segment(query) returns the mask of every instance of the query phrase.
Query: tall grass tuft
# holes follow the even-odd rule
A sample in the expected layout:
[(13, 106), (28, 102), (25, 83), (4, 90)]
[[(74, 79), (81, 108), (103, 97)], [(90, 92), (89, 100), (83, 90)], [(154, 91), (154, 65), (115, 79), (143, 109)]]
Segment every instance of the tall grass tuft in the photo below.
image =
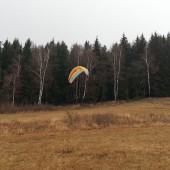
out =
[(74, 127), (79, 125), (80, 121), (80, 116), (78, 114), (74, 114), (69, 112), (68, 111), (64, 117), (63, 122), (69, 127)]
[(112, 126), (128, 126), (141, 125), (145, 125), (159, 123), (170, 123), (170, 117), (167, 115), (162, 115), (150, 114), (143, 116), (142, 116), (139, 114), (138, 113), (135, 117), (121, 116), (109, 113), (102, 113), (87, 115), (80, 115), (68, 112), (64, 118), (63, 117), (63, 122), (68, 128), (73, 127), (80, 127), (78, 128), (85, 127), (95, 128), (94, 127), (100, 128), (104, 128)]
[(39, 121), (41, 120), (35, 121), (26, 122), (22, 122), (15, 120), (14, 120), (9, 123), (0, 123), (0, 133), (3, 134), (11, 134), (22, 135), (28, 133), (36, 133), (40, 132), (49, 131), (50, 129), (54, 129), (53, 125), (52, 125), (50, 120), (45, 120)]

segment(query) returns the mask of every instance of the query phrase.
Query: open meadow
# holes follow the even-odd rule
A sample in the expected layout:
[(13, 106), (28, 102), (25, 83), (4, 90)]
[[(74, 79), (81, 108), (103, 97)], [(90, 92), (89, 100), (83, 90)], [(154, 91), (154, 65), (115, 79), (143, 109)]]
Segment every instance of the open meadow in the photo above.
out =
[(166, 170), (170, 169), (170, 98), (150, 98), (137, 101), (126, 102), (124, 101), (93, 104), (74, 105), (62, 106), (55, 106), (52, 110), (40, 111), (20, 111), (16, 113), (8, 113), (0, 114), (0, 170), (74, 170), (86, 169), (103, 170), (131, 170), (135, 169), (150, 170)]

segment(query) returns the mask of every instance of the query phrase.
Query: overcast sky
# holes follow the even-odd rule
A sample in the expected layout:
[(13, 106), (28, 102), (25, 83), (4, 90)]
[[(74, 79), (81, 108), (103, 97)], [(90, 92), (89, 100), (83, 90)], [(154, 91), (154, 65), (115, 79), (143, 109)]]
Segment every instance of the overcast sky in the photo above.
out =
[(93, 44), (97, 36), (102, 45), (109, 47), (115, 42), (120, 40), (124, 32), (128, 39), (131, 43), (135, 39), (137, 35), (141, 35), (143, 33), (147, 41), (152, 33), (156, 32), (162, 35), (166, 35), (170, 30), (170, 0), (0, 0), (0, 41), (4, 41), (7, 39), (13, 41), (17, 37), (23, 45), (28, 38), (38, 45), (45, 44), (54, 38), (56, 42), (63, 40), (69, 47), (75, 43), (83, 44), (87, 39)]

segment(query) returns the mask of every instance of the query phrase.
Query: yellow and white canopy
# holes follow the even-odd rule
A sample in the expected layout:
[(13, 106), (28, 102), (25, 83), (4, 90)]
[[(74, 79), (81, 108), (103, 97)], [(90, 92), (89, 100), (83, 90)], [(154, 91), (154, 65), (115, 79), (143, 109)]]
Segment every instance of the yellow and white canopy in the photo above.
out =
[(69, 75), (68, 79), (69, 83), (72, 83), (77, 76), (83, 72), (88, 76), (89, 76), (89, 72), (85, 67), (81, 66), (75, 66), (77, 67), (73, 68)]

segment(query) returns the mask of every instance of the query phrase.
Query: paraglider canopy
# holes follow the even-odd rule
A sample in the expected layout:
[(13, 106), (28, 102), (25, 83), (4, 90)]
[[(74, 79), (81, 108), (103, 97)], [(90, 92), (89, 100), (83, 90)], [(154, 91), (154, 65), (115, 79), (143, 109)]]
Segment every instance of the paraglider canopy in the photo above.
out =
[(68, 79), (69, 83), (72, 83), (77, 76), (83, 72), (88, 76), (89, 76), (89, 72), (85, 67), (81, 66), (75, 66), (77, 67), (73, 68), (69, 75)]

